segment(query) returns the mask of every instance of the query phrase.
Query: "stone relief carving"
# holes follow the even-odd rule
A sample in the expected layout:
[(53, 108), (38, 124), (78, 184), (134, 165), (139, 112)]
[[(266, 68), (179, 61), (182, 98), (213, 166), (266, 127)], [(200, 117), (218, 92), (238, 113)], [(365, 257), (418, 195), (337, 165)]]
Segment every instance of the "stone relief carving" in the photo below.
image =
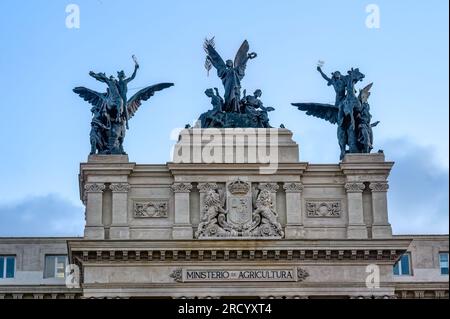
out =
[(171, 187), (172, 191), (176, 193), (188, 193), (190, 192), (192, 188), (192, 184), (190, 183), (174, 183)]
[(386, 192), (389, 188), (389, 186), (387, 182), (374, 182), (369, 184), (369, 188), (373, 191), (371, 192)]
[(173, 271), (169, 276), (171, 279), (172, 277), (174, 281), (178, 282), (182, 282), (182, 268), (178, 268), (174, 270)]
[(341, 217), (341, 201), (310, 201), (306, 200), (306, 209), (307, 217)]
[(168, 217), (168, 201), (158, 200), (149, 201), (135, 202), (134, 205), (133, 216), (136, 218), (153, 218)]
[[(204, 196), (200, 223), (195, 234), (195, 238), (228, 237), (275, 237), (280, 238), (285, 236), (281, 226), (277, 220), (278, 216), (273, 206), (271, 193), (268, 189), (260, 190), (254, 203), (252, 202), (251, 184), (238, 179), (227, 185), (228, 194), (220, 194), (217, 189), (209, 189)], [(225, 201), (223, 196), (227, 197)]]
[(283, 189), (284, 189), (286, 193), (293, 192), (302, 192), (303, 190), (303, 184), (301, 183), (286, 183), (283, 185)]
[(309, 277), (309, 275), (308, 271), (302, 268), (298, 267), (297, 268), (297, 281), (302, 281), (306, 280), (307, 277)]
[(365, 188), (365, 187), (364, 183), (355, 183), (349, 182), (351, 183), (346, 183), (345, 186), (346, 191), (350, 193), (351, 192), (362, 192)]

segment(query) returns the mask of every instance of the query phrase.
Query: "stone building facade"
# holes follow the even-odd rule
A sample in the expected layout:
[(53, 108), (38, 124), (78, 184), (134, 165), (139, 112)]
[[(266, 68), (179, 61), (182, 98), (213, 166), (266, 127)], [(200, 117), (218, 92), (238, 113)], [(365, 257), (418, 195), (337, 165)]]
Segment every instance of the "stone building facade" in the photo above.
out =
[[(341, 163), (325, 165), (299, 161), (299, 149), (288, 129), (237, 130), (233, 129), (187, 129), (182, 132), (175, 148), (173, 161), (165, 164), (149, 165), (130, 162), (127, 156), (90, 156), (87, 162), (80, 165), (80, 197), (86, 207), (86, 224), (83, 238), (67, 239), (68, 259), (80, 272), (80, 288), (73, 288), (76, 296), (87, 298), (158, 298), (218, 298), (231, 297), (266, 298), (448, 298), (448, 236), (393, 236), (388, 217), (388, 177), (394, 162), (386, 161), (383, 153), (367, 154), (348, 154)], [(447, 275), (441, 274), (445, 261), (447, 255)], [(0, 279), (0, 289), (9, 289)]]

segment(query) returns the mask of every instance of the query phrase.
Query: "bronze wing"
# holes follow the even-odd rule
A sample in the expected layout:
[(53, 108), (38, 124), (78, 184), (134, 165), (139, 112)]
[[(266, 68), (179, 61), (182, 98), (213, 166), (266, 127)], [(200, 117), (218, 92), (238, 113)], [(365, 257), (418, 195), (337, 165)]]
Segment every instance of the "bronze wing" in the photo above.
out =
[(73, 92), (77, 94), (86, 101), (98, 108), (101, 108), (103, 104), (105, 101), (107, 94), (105, 93), (99, 93), (93, 90), (83, 87), (74, 87)]
[(243, 74), (242, 75), (243, 77), (248, 59), (249, 44), (247, 40), (244, 40), (236, 54), (234, 61), (234, 67), (239, 69), (239, 73)]
[(293, 106), (297, 107), (300, 111), (305, 111), (307, 115), (309, 115), (326, 120), (333, 124), (337, 124), (338, 114), (339, 108), (335, 106), (330, 104), (314, 103), (292, 103)]
[(152, 85), (140, 90), (136, 93), (129, 99), (127, 103), (128, 119), (130, 119), (136, 112), (142, 103), (142, 101), (145, 101), (152, 97), (156, 91), (160, 91), (174, 85), (173, 83), (160, 83), (158, 84)]

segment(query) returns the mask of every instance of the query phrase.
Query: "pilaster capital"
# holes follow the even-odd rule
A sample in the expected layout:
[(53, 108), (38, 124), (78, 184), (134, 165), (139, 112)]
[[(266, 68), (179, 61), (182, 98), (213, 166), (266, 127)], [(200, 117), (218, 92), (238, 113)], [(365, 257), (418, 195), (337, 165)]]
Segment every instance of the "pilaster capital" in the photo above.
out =
[(387, 191), (389, 188), (389, 186), (387, 182), (373, 182), (369, 184), (369, 188), (370, 188), (372, 192), (387, 192)]
[(109, 187), (112, 192), (119, 193), (126, 193), (129, 191), (130, 187), (131, 186), (127, 183), (111, 183)]
[(197, 185), (197, 189), (198, 189), (200, 193), (205, 193), (211, 190), (216, 190), (218, 187), (217, 183), (200, 183)]
[(344, 185), (346, 186), (344, 186), (348, 194), (349, 193), (362, 193), (365, 188), (365, 184), (363, 183), (353, 182), (349, 182)]
[(172, 184), (171, 188), (174, 193), (188, 193), (190, 192), (192, 188), (192, 184), (190, 183), (175, 183), (173, 184)]
[(302, 183), (298, 183), (291, 182), (287, 183), (284, 183), (283, 188), (284, 189), (286, 193), (301, 193), (303, 190), (303, 185)]
[(102, 193), (105, 189), (105, 184), (101, 183), (87, 183), (84, 185), (84, 189), (86, 193)]
[(258, 187), (262, 192), (262, 190), (266, 190), (270, 192), (271, 193), (276, 193), (279, 188), (278, 184), (276, 183), (270, 183), (262, 182), (264, 183), (259, 183)]

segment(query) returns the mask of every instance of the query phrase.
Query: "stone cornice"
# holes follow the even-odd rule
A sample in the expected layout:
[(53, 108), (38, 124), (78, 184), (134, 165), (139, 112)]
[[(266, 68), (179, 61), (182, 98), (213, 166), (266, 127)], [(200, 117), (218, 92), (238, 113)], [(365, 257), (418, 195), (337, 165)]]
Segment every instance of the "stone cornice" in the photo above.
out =
[(259, 241), (222, 241), (218, 240), (198, 241), (193, 240), (153, 241), (93, 241), (83, 240), (81, 241), (69, 241), (68, 244), (71, 256), (82, 262), (129, 261), (203, 261), (220, 260), (224, 261), (239, 260), (247, 261), (258, 260), (283, 260), (287, 261), (294, 260), (309, 260), (313, 261), (340, 260), (356, 261), (361, 260), (394, 263), (409, 245), (410, 240), (339, 240), (335, 241), (307, 240), (303, 241), (293, 240), (273, 241), (269, 240)]

